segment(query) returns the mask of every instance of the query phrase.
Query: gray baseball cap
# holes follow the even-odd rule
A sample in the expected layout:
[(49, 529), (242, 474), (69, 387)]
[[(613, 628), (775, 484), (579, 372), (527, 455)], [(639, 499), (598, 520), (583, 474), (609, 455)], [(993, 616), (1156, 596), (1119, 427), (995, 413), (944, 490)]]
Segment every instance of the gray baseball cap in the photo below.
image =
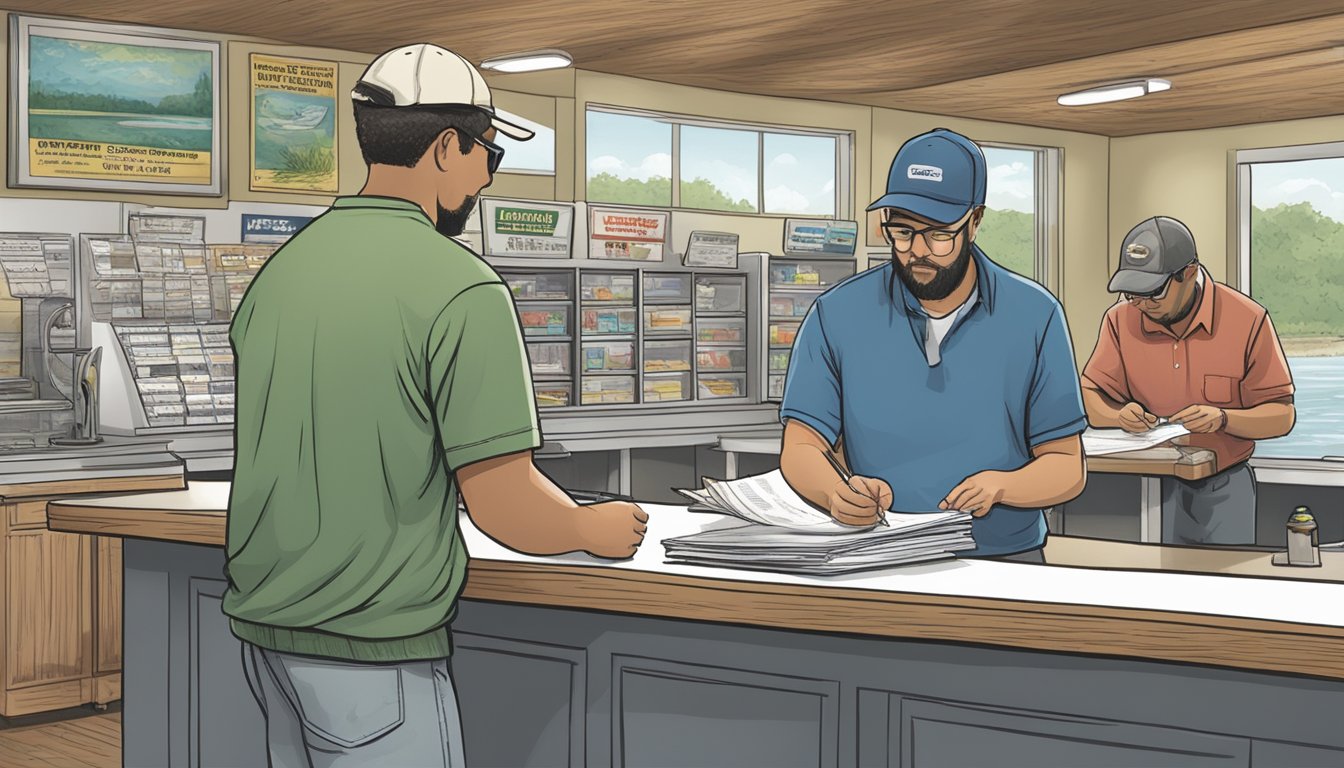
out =
[(1120, 249), (1120, 266), (1108, 284), (1108, 291), (1114, 293), (1148, 294), (1158, 291), (1170, 276), (1196, 260), (1197, 254), (1193, 235), (1183, 223), (1170, 217), (1158, 216), (1144, 221), (1137, 225), (1126, 235)]

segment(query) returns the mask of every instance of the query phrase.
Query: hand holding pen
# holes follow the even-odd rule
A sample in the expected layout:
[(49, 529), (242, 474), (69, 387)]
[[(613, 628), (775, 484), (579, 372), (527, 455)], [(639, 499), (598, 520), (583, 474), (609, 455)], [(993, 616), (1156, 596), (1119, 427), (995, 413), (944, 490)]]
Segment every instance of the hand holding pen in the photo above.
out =
[(890, 487), (884, 480), (852, 475), (830, 451), (821, 451), (828, 462), (840, 477), (842, 482), (837, 483), (831, 497), (829, 514), (838, 522), (848, 525), (867, 527), (876, 524), (890, 527), (883, 516), (892, 503), (893, 495)]

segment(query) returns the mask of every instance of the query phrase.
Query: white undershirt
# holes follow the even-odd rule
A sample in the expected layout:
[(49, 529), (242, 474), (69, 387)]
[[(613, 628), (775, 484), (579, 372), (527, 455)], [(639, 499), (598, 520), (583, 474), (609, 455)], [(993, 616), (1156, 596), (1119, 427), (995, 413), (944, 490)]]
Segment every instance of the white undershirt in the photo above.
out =
[(975, 286), (965, 302), (954, 310), (943, 317), (937, 318), (926, 316), (925, 342), (925, 349), (926, 357), (930, 366), (938, 365), (941, 360), (941, 345), (956, 320), (972, 306), (978, 296), (978, 286)]

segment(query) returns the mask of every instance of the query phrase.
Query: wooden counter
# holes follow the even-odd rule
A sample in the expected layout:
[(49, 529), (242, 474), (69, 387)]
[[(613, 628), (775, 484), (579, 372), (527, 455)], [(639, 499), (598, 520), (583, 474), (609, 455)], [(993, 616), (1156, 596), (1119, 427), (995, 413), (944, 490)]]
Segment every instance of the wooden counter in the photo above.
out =
[(186, 489), (183, 463), (167, 451), (166, 443), (119, 441), (115, 438), (93, 446), (0, 451), (0, 611), (6, 630), (0, 633), (0, 715), (11, 717), (90, 704), (102, 706), (121, 698), (122, 668), (122, 540), (117, 538), (48, 531), (45, 509), (50, 498), (77, 495)]
[[(1271, 567), (1268, 553), (1193, 549), (1051, 537), (1046, 550), (1050, 566), (964, 560), (837, 577), (802, 577), (665, 564), (658, 541), (718, 522), (717, 516), (688, 513), (681, 507), (646, 505), (651, 515), (650, 531), (640, 554), (631, 561), (612, 563), (581, 555), (537, 559), (512, 552), (482, 535), (464, 514), (461, 526), (473, 556), (464, 598), (691, 620), (911, 639), (966, 642), (1000, 646), (1193, 663), (1344, 679), (1344, 553), (1325, 553), (1322, 569)], [(197, 482), (186, 491), (52, 502), (47, 512), (53, 530), (223, 546), (229, 484)]]
[[(660, 539), (733, 522), (671, 506), (645, 505), (651, 523), (644, 547), (630, 560), (610, 563), (579, 554), (545, 558), (522, 556), (485, 537), (464, 514), (460, 524), (472, 561), (452, 629), (454, 681), (461, 706), (468, 764), (521, 766), (730, 765), (747, 767), (889, 765), (1210, 765), (1225, 766), (1344, 765), (1344, 734), (1337, 729), (1337, 713), (1344, 708), (1344, 554), (1328, 552), (1323, 569), (1272, 568), (1267, 553), (1192, 550), (1053, 537), (1046, 548), (1051, 566), (967, 559), (841, 576), (811, 577), (665, 564)], [(192, 483), (188, 490), (116, 498), (60, 500), (49, 505), (49, 526), (58, 530), (124, 537), (126, 765), (264, 765), (266, 729), (236, 662), (241, 650), (222, 611), (227, 483)]]

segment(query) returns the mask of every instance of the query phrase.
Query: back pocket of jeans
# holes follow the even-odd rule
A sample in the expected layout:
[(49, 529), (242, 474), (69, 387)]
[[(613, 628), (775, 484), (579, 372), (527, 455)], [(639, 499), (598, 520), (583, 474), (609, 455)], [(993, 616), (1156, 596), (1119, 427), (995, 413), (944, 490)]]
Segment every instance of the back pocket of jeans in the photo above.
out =
[(404, 720), (401, 673), (397, 667), (359, 664), (277, 654), (271, 658), (278, 659), (297, 699), (296, 706), (306, 729), (318, 736), (339, 746), (349, 748), (367, 744), (397, 728)]

